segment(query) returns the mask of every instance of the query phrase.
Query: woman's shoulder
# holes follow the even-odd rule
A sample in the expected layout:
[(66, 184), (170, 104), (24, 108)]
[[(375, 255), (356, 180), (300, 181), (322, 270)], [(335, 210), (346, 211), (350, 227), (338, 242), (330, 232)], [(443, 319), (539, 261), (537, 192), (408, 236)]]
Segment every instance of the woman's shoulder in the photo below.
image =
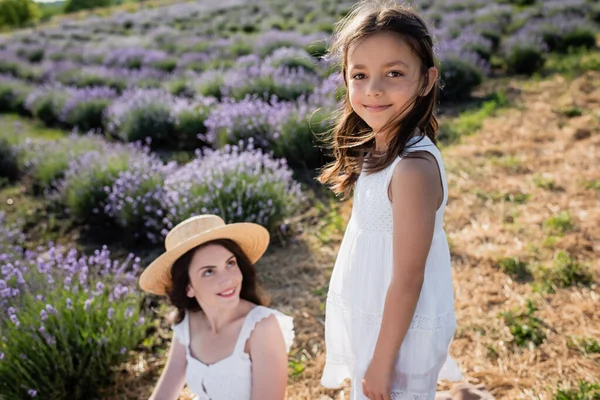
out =
[(250, 311), (251, 315), (248, 315), (250, 332), (254, 340), (266, 341), (269, 342), (283, 335), (284, 341), (286, 345), (286, 351), (289, 351), (295, 336), (294, 329), (293, 318), (275, 309), (263, 306), (257, 306)]

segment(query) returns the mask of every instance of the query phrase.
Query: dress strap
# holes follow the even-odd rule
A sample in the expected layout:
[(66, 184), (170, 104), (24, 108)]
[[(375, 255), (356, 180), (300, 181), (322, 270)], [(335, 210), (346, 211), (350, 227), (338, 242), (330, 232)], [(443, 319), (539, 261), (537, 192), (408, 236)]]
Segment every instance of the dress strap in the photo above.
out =
[[(443, 194), (443, 200), (440, 208), (444, 207), (448, 200), (448, 188), (443, 160), (441, 156), (441, 153), (436, 145), (432, 142), (430, 138), (426, 136), (414, 136), (409, 142), (410, 146), (405, 150), (408, 152), (413, 152), (426, 151), (433, 155), (436, 160), (442, 184)], [(402, 159), (399, 157), (394, 161), (393, 161), (387, 172), (386, 181), (386, 188), (389, 188), (395, 165)]]

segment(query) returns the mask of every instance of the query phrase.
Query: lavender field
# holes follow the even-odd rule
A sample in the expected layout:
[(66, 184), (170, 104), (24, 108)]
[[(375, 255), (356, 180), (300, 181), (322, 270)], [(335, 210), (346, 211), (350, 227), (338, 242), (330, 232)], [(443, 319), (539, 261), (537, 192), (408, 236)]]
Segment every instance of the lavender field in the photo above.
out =
[[(161, 318), (166, 308), (162, 300), (143, 296), (135, 285), (139, 270), (160, 251), (165, 234), (179, 221), (198, 213), (216, 213), (229, 222), (252, 221), (271, 229), (273, 242), (261, 279), (274, 295), (273, 302), (299, 319), (298, 338), (290, 363), (290, 399), (341, 398), (345, 392), (319, 389), (318, 376), (322, 361), (322, 297), (331, 258), (348, 215), (348, 203), (338, 203), (314, 183), (315, 172), (329, 157), (319, 138), (328, 131), (344, 92), (335, 60), (326, 53), (334, 23), (347, 12), (353, 1), (313, 0), (302, 2), (281, 1), (198, 0), (130, 13), (118, 12), (104, 18), (68, 19), (0, 36), (0, 400), (27, 399), (147, 398), (162, 367), (169, 330)], [(444, 115), (439, 141), (450, 149), (515, 100), (505, 82), (537, 82), (558, 72), (572, 79), (591, 70), (600, 70), (600, 3), (590, 0), (557, 1), (526, 0), (416, 0), (411, 3), (423, 13), (434, 34), (441, 73), (440, 114)], [(562, 378), (556, 372), (530, 390), (480, 378), (500, 398), (570, 400), (599, 399), (600, 387), (589, 376), (600, 369), (598, 341), (591, 336), (583, 345), (593, 358), (580, 377), (567, 377), (568, 384), (582, 379), (582, 396), (547, 386)], [(511, 336), (531, 348), (541, 345), (547, 336), (524, 321)], [(594, 290), (596, 277), (593, 272), (571, 271), (572, 280)], [(570, 108), (574, 118), (588, 115), (584, 105)], [(298, 268), (283, 274), (272, 266), (281, 263)], [(559, 230), (573, 222), (564, 213), (559, 216)], [(597, 191), (598, 178), (586, 182), (586, 190)], [(510, 364), (509, 356), (496, 354), (495, 358)], [(468, 371), (479, 377), (480, 367)], [(522, 268), (517, 260), (509, 269)], [(570, 263), (566, 255), (557, 262)]]

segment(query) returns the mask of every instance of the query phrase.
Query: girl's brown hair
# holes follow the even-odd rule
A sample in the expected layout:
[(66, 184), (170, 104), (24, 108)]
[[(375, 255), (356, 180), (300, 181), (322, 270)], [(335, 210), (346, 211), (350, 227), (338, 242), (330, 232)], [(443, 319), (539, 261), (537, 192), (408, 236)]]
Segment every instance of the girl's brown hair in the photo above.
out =
[(429, 85), (428, 70), (435, 65), (433, 46), (433, 40), (423, 19), (413, 10), (392, 0), (364, 0), (354, 6), (345, 18), (336, 24), (335, 39), (329, 51), (330, 55), (338, 57), (345, 85), (348, 86), (348, 51), (350, 47), (368, 36), (381, 32), (391, 32), (396, 34), (408, 44), (420, 61), (421, 86), (415, 97), (406, 105), (405, 109), (412, 107), (403, 117), (399, 115), (387, 123), (381, 131), (387, 136), (388, 150), (383, 154), (375, 153), (375, 134), (351, 106), (348, 90), (342, 106), (338, 113), (337, 123), (333, 129), (329, 142), (335, 159), (321, 170), (318, 180), (327, 185), (337, 194), (342, 194), (344, 198), (349, 195), (362, 169), (366, 154), (371, 151), (373, 156), (368, 158), (365, 165), (367, 173), (378, 172), (390, 165), (397, 156), (408, 156), (406, 150), (408, 141), (417, 129), (436, 143), (438, 123), (434, 113), (438, 89), (438, 81), (434, 82), (430, 91), (425, 95), (426, 90)]
[(242, 274), (242, 285), (240, 294), (240, 298), (251, 302), (258, 305), (265, 305), (266, 299), (262, 295), (256, 279), (255, 267), (242, 250), (234, 241), (227, 239), (219, 239), (205, 243), (190, 250), (178, 259), (173, 265), (171, 269), (171, 286), (168, 291), (167, 295), (171, 303), (176, 309), (175, 314), (170, 316), (169, 322), (175, 325), (184, 319), (186, 310), (193, 312), (202, 310), (195, 297), (191, 298), (187, 296), (187, 288), (190, 282), (188, 271), (194, 254), (200, 249), (211, 244), (220, 245), (227, 249), (236, 257), (238, 265)]

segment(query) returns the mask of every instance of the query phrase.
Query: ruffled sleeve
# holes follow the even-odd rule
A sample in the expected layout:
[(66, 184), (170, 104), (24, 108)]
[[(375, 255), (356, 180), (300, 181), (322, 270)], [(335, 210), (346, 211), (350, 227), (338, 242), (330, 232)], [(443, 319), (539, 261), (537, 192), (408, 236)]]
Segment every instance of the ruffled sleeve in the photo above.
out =
[(187, 328), (189, 327), (188, 318), (188, 313), (186, 312), (184, 319), (180, 323), (176, 324), (171, 327), (174, 333), (174, 335), (182, 345), (187, 346), (189, 345), (189, 332)]
[(281, 329), (286, 347), (288, 353), (294, 341), (295, 336), (293, 318), (280, 312), (280, 311), (261, 306), (252, 313), (252, 321), (250, 325), (251, 327), (248, 337), (254, 329), (257, 323), (263, 319), (275, 314), (275, 316)]

